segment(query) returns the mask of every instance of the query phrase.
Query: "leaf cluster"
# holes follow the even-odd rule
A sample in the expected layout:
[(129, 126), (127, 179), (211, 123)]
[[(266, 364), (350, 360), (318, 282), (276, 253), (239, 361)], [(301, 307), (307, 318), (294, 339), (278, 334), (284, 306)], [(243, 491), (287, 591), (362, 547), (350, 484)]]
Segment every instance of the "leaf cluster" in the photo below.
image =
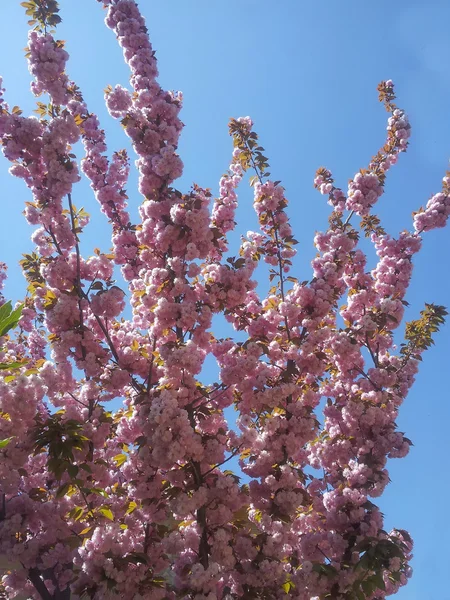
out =
[(249, 131), (246, 125), (232, 118), (229, 123), (229, 132), (233, 139), (234, 147), (240, 149), (239, 161), (243, 169), (246, 170), (252, 165), (257, 173), (250, 181), (252, 186), (258, 179), (261, 180), (270, 176), (270, 174), (267, 170), (269, 167), (268, 158), (263, 154), (265, 151), (263, 147), (259, 145), (257, 132)]
[(380, 218), (373, 214), (370, 214), (363, 217), (360, 222), (360, 226), (364, 231), (366, 238), (371, 236), (373, 234), (380, 236), (387, 234), (385, 230), (381, 225)]
[(39, 453), (45, 451), (48, 453), (48, 468), (55, 476), (57, 480), (60, 480), (63, 474), (67, 471), (71, 474), (71, 467), (75, 461), (74, 454), (74, 450), (84, 450), (88, 439), (82, 432), (82, 424), (77, 421), (72, 419), (64, 421), (62, 412), (58, 412), (48, 418), (45, 423), (40, 423), (36, 426), (34, 434), (34, 445), (35, 453)]
[(440, 327), (444, 324), (448, 312), (444, 306), (432, 304), (425, 304), (425, 309), (421, 311), (421, 318), (406, 323), (405, 338), (407, 342), (402, 344), (401, 353), (406, 360), (411, 357), (417, 360), (421, 360), (420, 354), (434, 344), (433, 334), (439, 331)]
[(33, 295), (36, 289), (43, 286), (45, 282), (41, 274), (40, 269), (42, 263), (44, 259), (35, 252), (22, 255), (25, 257), (18, 262), (21, 266), (25, 277), (28, 283), (28, 291)]
[(34, 30), (45, 34), (50, 30), (52, 33), (53, 28), (61, 22), (62, 20), (58, 13), (59, 13), (59, 6), (57, 0), (29, 0), (21, 3), (21, 6), (26, 9), (26, 15), (30, 18), (28, 22), (29, 25), (34, 27)]

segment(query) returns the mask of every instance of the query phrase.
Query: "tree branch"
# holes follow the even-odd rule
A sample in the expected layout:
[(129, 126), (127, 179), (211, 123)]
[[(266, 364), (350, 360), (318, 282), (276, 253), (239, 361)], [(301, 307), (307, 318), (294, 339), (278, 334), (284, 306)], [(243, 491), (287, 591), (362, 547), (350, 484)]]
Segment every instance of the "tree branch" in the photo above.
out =
[(54, 600), (51, 595), (41, 577), (41, 573), (36, 567), (29, 569), (28, 574), (28, 578), (33, 585), (40, 596), (42, 600)]

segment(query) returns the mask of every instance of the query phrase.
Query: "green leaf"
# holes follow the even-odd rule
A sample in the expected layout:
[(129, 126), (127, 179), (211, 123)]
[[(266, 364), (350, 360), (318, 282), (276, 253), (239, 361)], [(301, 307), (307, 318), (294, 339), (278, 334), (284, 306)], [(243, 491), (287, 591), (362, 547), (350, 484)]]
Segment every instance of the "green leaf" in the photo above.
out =
[(137, 507), (138, 506), (136, 502), (132, 501), (129, 502), (129, 503), (125, 514), (128, 515), (132, 513)]
[(9, 445), (10, 442), (12, 441), (13, 437), (11, 437), (1, 440), (0, 441), (0, 449), (2, 449)]
[(361, 586), (364, 592), (367, 596), (371, 596), (372, 594), (375, 590), (376, 589), (375, 586), (372, 581), (367, 580), (362, 582), (361, 581)]
[(103, 497), (108, 498), (109, 496), (107, 492), (104, 489), (100, 488), (93, 488), (88, 490), (88, 493), (90, 493), (102, 496)]
[(60, 480), (64, 472), (67, 470), (68, 464), (66, 461), (58, 459), (50, 459), (48, 462), (48, 466), (49, 470), (53, 472), (58, 480)]
[(53, 14), (47, 19), (48, 23), (52, 26), (54, 26), (60, 23), (61, 23), (62, 20), (60, 16), (55, 14)]
[(73, 517), (75, 521), (77, 521), (83, 516), (84, 512), (84, 508), (82, 507), (76, 507), (73, 512)]
[(317, 563), (313, 564), (313, 571), (317, 573), (322, 574), (328, 577), (332, 577), (336, 575), (338, 573), (337, 572), (336, 568), (331, 565), (327, 564), (320, 563)]
[(150, 582), (150, 586), (153, 587), (160, 588), (164, 588), (167, 582), (166, 581), (163, 577), (154, 577)]
[(88, 464), (84, 463), (83, 463), (78, 466), (87, 472), (90, 473), (92, 473), (92, 469), (91, 468)]
[(366, 600), (366, 597), (364, 593), (359, 586), (355, 590), (354, 589), (355, 593), (357, 600)]
[(79, 469), (78, 465), (72, 464), (68, 466), (68, 473), (71, 478), (75, 478), (77, 476)]
[(106, 517), (108, 520), (113, 521), (114, 521), (114, 516), (110, 508), (104, 507), (103, 507), (99, 509), (99, 513)]
[(86, 535), (92, 528), (92, 526), (88, 526), (90, 527), (87, 527), (81, 531), (79, 535)]
[(66, 494), (69, 490), (71, 486), (71, 484), (70, 483), (66, 483), (62, 485), (58, 488), (58, 489), (55, 496), (57, 498), (61, 498), (66, 495)]
[(125, 462), (127, 458), (125, 454), (121, 453), (122, 454), (115, 455), (113, 459), (118, 467), (119, 467)]
[(126, 556), (127, 561), (137, 564), (141, 563), (146, 564), (148, 563), (148, 555), (142, 552), (133, 552)]
[(7, 363), (0, 363), (0, 370), (12, 370), (20, 368), (26, 364), (28, 363), (26, 362), (19, 362), (15, 361), (17, 362)]
[(402, 574), (400, 571), (390, 572), (389, 579), (393, 582), (400, 582)]
[(0, 336), (4, 336), (9, 330), (13, 329), (17, 325), (21, 315), (23, 307), (23, 305), (19, 306), (16, 310), (12, 310), (11, 300), (0, 307)]
[(0, 307), (0, 324), (9, 316), (12, 311), (12, 306), (11, 301), (9, 301), (5, 303)]
[(290, 581), (286, 581), (282, 586), (282, 588), (286, 594), (289, 594), (291, 589), (293, 589), (295, 588), (294, 584)]
[(386, 589), (385, 583), (381, 572), (379, 572), (370, 577), (370, 581), (372, 581), (377, 588), (383, 591), (387, 590)]

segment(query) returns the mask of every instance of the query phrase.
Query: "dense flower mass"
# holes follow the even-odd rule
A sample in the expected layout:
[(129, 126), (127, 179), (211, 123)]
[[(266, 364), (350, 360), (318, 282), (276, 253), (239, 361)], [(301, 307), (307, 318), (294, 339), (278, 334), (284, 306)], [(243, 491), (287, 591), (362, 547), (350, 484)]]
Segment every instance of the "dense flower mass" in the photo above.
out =
[[(130, 88), (108, 86), (104, 95), (109, 114), (121, 122), (135, 153), (141, 199), (138, 223), (132, 223), (127, 209), (128, 155), (123, 149), (108, 156), (104, 131), (66, 71), (69, 55), (51, 28), (60, 21), (55, 0), (25, 2), (34, 24), (27, 51), (33, 94), (47, 98), (38, 104), (37, 117), (26, 117), (6, 104), (0, 79), (0, 141), (12, 175), (22, 178), (33, 196), (24, 209), (36, 249), (20, 262), (28, 285), (25, 301), (13, 307), (0, 293), (0, 555), (9, 561), (0, 593), (44, 600), (189, 600), (278, 599), (317, 600), (380, 600), (394, 594), (409, 579), (412, 541), (405, 530), (384, 530), (383, 516), (374, 502), (389, 482), (388, 459), (407, 455), (411, 442), (396, 426), (397, 413), (415, 379), (420, 358), (447, 313), (443, 307), (427, 305), (419, 319), (406, 324), (405, 343), (395, 347), (393, 334), (402, 322), (415, 254), (420, 250), (422, 233), (445, 225), (450, 214), (450, 173), (444, 177), (442, 190), (414, 215), (414, 231), (388, 236), (372, 209), (383, 193), (387, 173), (407, 147), (411, 129), (406, 114), (395, 105), (393, 81), (382, 82), (378, 90), (389, 115), (386, 144), (349, 182), (347, 193), (335, 186), (331, 171), (320, 168), (313, 183), (333, 207), (327, 231), (316, 234), (311, 280), (300, 282), (292, 275), (295, 246), (285, 189), (267, 174), (268, 162), (249, 117), (230, 120), (234, 148), (228, 171), (220, 180), (218, 197), (196, 184), (186, 194), (172, 187), (184, 168), (177, 152), (182, 94), (163, 91), (158, 83), (156, 59), (143, 18), (134, 0), (104, 0), (107, 26), (114, 32), (131, 71)], [(76, 205), (76, 184), (84, 173), (111, 228), (112, 250), (84, 258), (79, 244), (90, 215)], [(228, 256), (229, 234), (236, 226), (237, 188), (249, 170), (259, 230), (246, 233), (236, 256)], [(215, 338), (212, 331), (213, 318), (223, 315), (245, 341)], [(207, 357), (215, 359), (221, 372), (218, 383), (205, 386), (201, 378)], [(358, 225), (372, 243), (378, 258), (371, 271), (359, 243)], [(255, 268), (266, 267), (272, 288), (262, 296), (255, 280)], [(246, 484), (226, 464), (237, 456)], [(237, 414), (236, 426), (227, 420), (225, 410), (233, 406)], [(6, 275), (6, 265), (0, 262), (0, 292)], [(80, 140), (83, 156), (77, 156), (72, 147)], [(113, 282), (120, 266), (122, 284)]]

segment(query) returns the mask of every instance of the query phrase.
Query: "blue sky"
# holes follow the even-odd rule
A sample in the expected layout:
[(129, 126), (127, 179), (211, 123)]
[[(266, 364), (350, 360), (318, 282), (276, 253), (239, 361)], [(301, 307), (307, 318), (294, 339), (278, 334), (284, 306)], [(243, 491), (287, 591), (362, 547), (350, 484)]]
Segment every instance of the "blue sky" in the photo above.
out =
[[(377, 210), (390, 234), (411, 227), (411, 212), (426, 202), (431, 193), (439, 191), (450, 153), (450, 70), (450, 39), (448, 32), (450, 5), (447, 0), (362, 3), (357, 0), (290, 0), (164, 1), (140, 0), (159, 61), (161, 85), (184, 92), (182, 119), (186, 125), (179, 150), (186, 166), (179, 188), (187, 190), (193, 181), (217, 191), (219, 176), (226, 170), (232, 147), (226, 131), (229, 117), (251, 115), (270, 160), (272, 175), (286, 187), (291, 219), (299, 244), (294, 274), (302, 280), (310, 276), (309, 262), (314, 255), (313, 233), (326, 227), (329, 208), (312, 186), (315, 170), (322, 165), (331, 169), (341, 187), (366, 163), (384, 141), (386, 113), (377, 100), (376, 86), (380, 80), (390, 78), (396, 82), (399, 106), (406, 108), (412, 124), (411, 148), (389, 175), (385, 193)], [(446, 538), (450, 533), (447, 516), (450, 487), (446, 458), (450, 453), (448, 430), (450, 415), (447, 373), (450, 354), (450, 326), (446, 326), (424, 359), (419, 377), (402, 409), (398, 425), (415, 444), (407, 458), (389, 463), (392, 482), (380, 502), (387, 525), (408, 529), (415, 539), (414, 578), (397, 596), (400, 600), (449, 600)], [(111, 152), (127, 145), (119, 124), (108, 118), (103, 106), (103, 90), (108, 84), (127, 83), (128, 75), (112, 33), (104, 27), (102, 7), (94, 0), (60, 0), (63, 21), (59, 33), (71, 55), (69, 74), (82, 89), (91, 109), (99, 114), (106, 130)], [(0, 258), (11, 266), (6, 295), (14, 300), (21, 298), (25, 286), (16, 262), (31, 248), (31, 230), (20, 213), (29, 194), (23, 183), (8, 176), (6, 160), (0, 159), (0, 189), (1, 215)], [(23, 49), (26, 44), (27, 21), (18, 0), (3, 0), (0, 4), (0, 68), (10, 105), (20, 105), (26, 114), (35, 109)], [(414, 279), (410, 289), (408, 318), (415, 318), (426, 301), (450, 306), (449, 266), (450, 230), (437, 230), (426, 235), (423, 250), (415, 261)], [(89, 254), (96, 245), (108, 248), (108, 225), (98, 211), (86, 182), (79, 185), (73, 197), (76, 205), (85, 207), (94, 217), (83, 238), (83, 251)], [(243, 186), (238, 214), (239, 226), (234, 241), (237, 248), (239, 235), (255, 227), (250, 191)], [(132, 187), (137, 178), (133, 174), (129, 188), (133, 215), (141, 199)]]

